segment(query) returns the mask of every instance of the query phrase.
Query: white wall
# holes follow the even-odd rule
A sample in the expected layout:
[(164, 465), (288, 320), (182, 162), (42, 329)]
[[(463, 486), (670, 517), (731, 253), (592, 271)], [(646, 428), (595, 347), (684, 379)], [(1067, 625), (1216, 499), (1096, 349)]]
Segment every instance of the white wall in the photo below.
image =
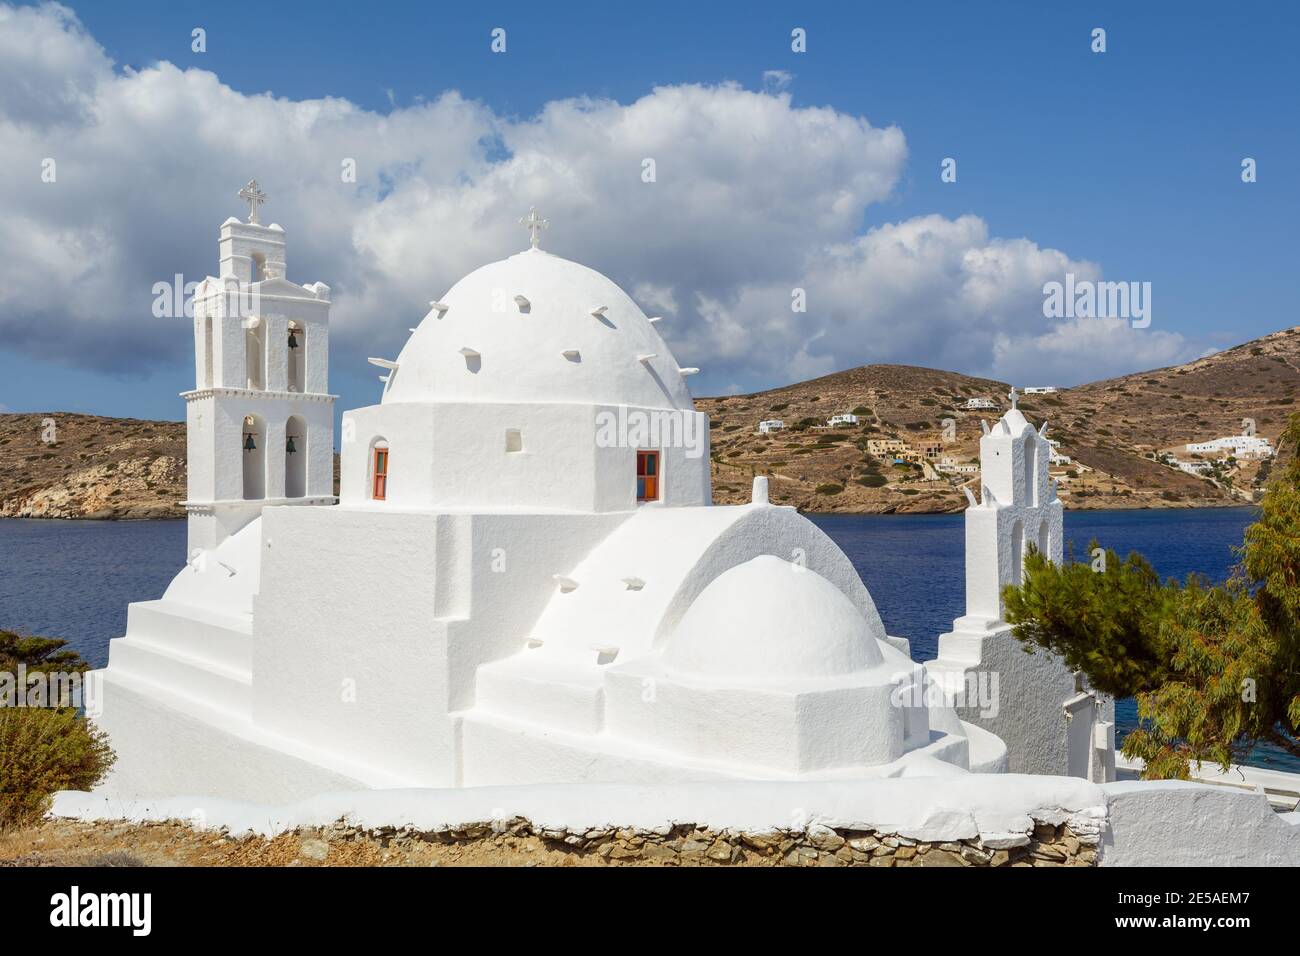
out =
[[(497, 507), (515, 510), (629, 511), (636, 508), (636, 446), (599, 447), (597, 417), (601, 412), (618, 413), (616, 407), (575, 404), (527, 404), (389, 403), (349, 411), (344, 415), (340, 497), (342, 504), (400, 508), (480, 509)], [(707, 417), (698, 412), (675, 412), (693, 417), (700, 443), (698, 456), (692, 457), (688, 448), (656, 446), (661, 452), (661, 501), (668, 505), (699, 505), (711, 502), (707, 446)], [(388, 492), (384, 503), (371, 503), (372, 442), (382, 436), (390, 448)], [(522, 451), (507, 452), (506, 431), (517, 428), (522, 438)], [(639, 409), (648, 413), (664, 413), (664, 409)]]
[(412, 514), (343, 507), (266, 509), (263, 515), (262, 582), (255, 601), (253, 715), (260, 727), (415, 778), (432, 787), (457, 783), (456, 723), (446, 715), (473, 703), (474, 674), (479, 664), (518, 650), (555, 588), (551, 575), (574, 564), (624, 516), (574, 515), (532, 516)]
[(1123, 782), (1104, 784), (1109, 826), (1102, 839), (1101, 862), (1102, 866), (1300, 866), (1300, 825), (1287, 821), (1272, 810), (1264, 794), (1183, 781)]

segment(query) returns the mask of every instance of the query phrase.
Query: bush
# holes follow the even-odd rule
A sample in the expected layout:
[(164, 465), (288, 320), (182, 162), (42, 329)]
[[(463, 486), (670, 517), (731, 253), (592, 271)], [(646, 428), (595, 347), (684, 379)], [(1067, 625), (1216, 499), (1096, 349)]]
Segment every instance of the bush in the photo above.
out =
[[(63, 789), (90, 789), (101, 780), (115, 759), (103, 734), (97, 731), (72, 707), (57, 708), (0, 706), (0, 829), (29, 824), (39, 819), (46, 810), (51, 793)], [(58, 672), (65, 673), (85, 672), (87, 664), (75, 651), (68, 649), (64, 640), (34, 636), (23, 636), (0, 629), (0, 669), (13, 674), (23, 665), (29, 674)]]
[(103, 778), (115, 759), (104, 734), (96, 730), (72, 708), (57, 709), (16, 707), (0, 708), (0, 829), (22, 826), (37, 822), (47, 809), (52, 793), (61, 790), (89, 790)]
[(885, 476), (878, 474), (869, 474), (856, 480), (858, 483), (865, 487), (875, 488), (884, 486), (887, 482)]
[(841, 484), (828, 483), (817, 486), (815, 493), (828, 496), (840, 494), (844, 489)]

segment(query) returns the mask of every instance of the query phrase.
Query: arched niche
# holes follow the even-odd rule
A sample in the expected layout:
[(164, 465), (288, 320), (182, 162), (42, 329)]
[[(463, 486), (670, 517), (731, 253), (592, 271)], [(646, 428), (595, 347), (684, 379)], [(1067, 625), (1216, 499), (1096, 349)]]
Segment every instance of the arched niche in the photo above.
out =
[(1011, 550), (1010, 583), (1017, 586), (1021, 584), (1023, 576), (1024, 540), (1024, 529), (1020, 519), (1016, 519), (1012, 525), (1010, 534)]
[(245, 320), (246, 388), (260, 390), (265, 388), (265, 324), (260, 318), (255, 317)]
[(285, 496), (289, 498), (305, 497), (307, 490), (307, 428), (304, 419), (294, 414), (287, 419), (285, 427), (284, 471), (285, 477)]
[(1025, 485), (1025, 504), (1032, 506), (1037, 505), (1037, 465), (1038, 451), (1035, 435), (1031, 432), (1025, 436), (1023, 448), (1023, 462)]
[(265, 497), (266, 428), (262, 416), (253, 414), (244, 417), (241, 438), (241, 445), (243, 489), (243, 499), (248, 500), (259, 500)]
[(305, 391), (306, 356), (307, 344), (307, 329), (303, 323), (293, 321), (289, 322), (286, 349), (286, 379), (288, 391), (300, 393)]

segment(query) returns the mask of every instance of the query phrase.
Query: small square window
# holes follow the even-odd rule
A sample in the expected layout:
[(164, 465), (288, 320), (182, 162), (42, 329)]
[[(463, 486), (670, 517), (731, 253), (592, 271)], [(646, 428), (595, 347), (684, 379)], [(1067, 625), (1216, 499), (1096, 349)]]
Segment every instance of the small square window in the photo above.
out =
[(506, 429), (505, 450), (508, 453), (517, 453), (523, 451), (522, 434), (519, 429)]

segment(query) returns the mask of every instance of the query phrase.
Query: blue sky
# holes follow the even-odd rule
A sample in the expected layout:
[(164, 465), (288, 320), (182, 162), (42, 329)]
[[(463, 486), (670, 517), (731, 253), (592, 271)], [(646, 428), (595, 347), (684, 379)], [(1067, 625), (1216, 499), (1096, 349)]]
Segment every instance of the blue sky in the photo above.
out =
[[(820, 110), (902, 132), (906, 156), (883, 159), (888, 189), (858, 188), (848, 217), (819, 233), (776, 229), (798, 266), (768, 266), (715, 286), (693, 274), (664, 294), (683, 307), (679, 338), (669, 338), (681, 362), (706, 369), (692, 384), (697, 394), (766, 387), (862, 361), (904, 361), (988, 374), (1032, 374), (1040, 360), (1046, 377), (1080, 380), (1185, 358), (1296, 324), (1297, 186), (1300, 7), (1281, 3), (593, 4), (507, 4), (72, 3), (80, 43), (100, 45), (109, 64), (84, 82), (89, 90), (168, 61), (181, 71), (205, 71), (245, 98), (267, 93), (290, 103), (336, 96), (368, 116), (408, 115), (452, 89), (490, 114), (491, 141), (444, 179), (479, 179), (481, 189), (510, 192), (490, 179), (547, 105), (585, 96), (626, 108), (663, 87), (737, 85), (748, 92), (790, 95), (787, 109), (806, 120)], [(1072, 363), (1060, 342), (1036, 345), (1031, 295), (1002, 289), (966, 339), (948, 330), (950, 348), (927, 350), (925, 333), (893, 350), (878, 343), (882, 329), (958, 327), (961, 306), (924, 300), (924, 289), (890, 291), (902, 304), (858, 326), (842, 301), (826, 308), (826, 328), (806, 336), (758, 335), (730, 353), (717, 342), (718, 329), (770, 329), (770, 290), (806, 280), (814, 315), (823, 253), (875, 228), (935, 217), (948, 224), (976, 216), (987, 234), (963, 249), (1022, 239), (1116, 278), (1153, 284), (1153, 334), (1139, 340), (1081, 338)], [(0, 302), (0, 404), (11, 410), (68, 410), (180, 419), (179, 391), (191, 383), (189, 340), (183, 327), (166, 327), (175, 342), (154, 346), (111, 331), (138, 323), (139, 295), (117, 297), (111, 284), (54, 338), (37, 326), (60, 314), (59, 268), (33, 293), (47, 302)], [(395, 353), (405, 330), (466, 266), (452, 257), (422, 262), (428, 278), (385, 282), (398, 269), (381, 261), (339, 276), (341, 259), (385, 253), (352, 224), (380, 207), (390, 225), (421, 193), (401, 172), (415, 161), (397, 149), (364, 197), (330, 220), (351, 246), (304, 235), (291, 165), (247, 173), (272, 180), (267, 215), (290, 230), (290, 278), (326, 281), (349, 301), (334, 353), (333, 384), (344, 408), (378, 400), (365, 348), (377, 339)], [(164, 212), (156, 228), (176, 235), (173, 268), (165, 234), (150, 251), (152, 276), (213, 271), (212, 236), (242, 179), (187, 180), (184, 121), (167, 149), (175, 158), (147, 181), (107, 190), (122, 213), (48, 213), (38, 186), (14, 187), (24, 216), (62, 235), (99, 230), (79, 253), (93, 259), (99, 239), (126, 246), (131, 195), (150, 188), (196, 200), (194, 217)], [(37, 153), (79, 150), (106, 186), (132, 179), (112, 141), (156, 134), (138, 114), (100, 112), (101, 133), (76, 140), (57, 123), (35, 120)], [(634, 292), (674, 285), (667, 254), (644, 268), (631, 248), (602, 262), (603, 241), (552, 216), (557, 249), (608, 273)], [(671, 206), (661, 223), (605, 202), (603, 230), (672, 236)], [(754, 204), (803, 189), (797, 164), (755, 176)], [(568, 194), (587, 191), (580, 173), (535, 187), (565, 211)], [(810, 169), (843, 170), (859, 147), (848, 131), (842, 156)], [(744, 129), (725, 130), (715, 155), (726, 165)], [(958, 182), (941, 183), (938, 166), (945, 156), (958, 159)], [(1239, 165), (1247, 155), (1258, 160), (1259, 182), (1242, 184)], [(507, 29), (507, 54), (491, 54), (489, 31)], [(791, 28), (807, 29), (807, 53), (790, 51)], [(1089, 51), (1091, 29), (1106, 28), (1107, 52)], [(190, 52), (192, 28), (207, 30), (207, 53)], [(785, 150), (788, 139), (754, 140), (757, 151)], [(882, 300), (861, 268), (862, 299)], [(713, 154), (704, 142), (691, 161), (707, 168)], [(50, 62), (49, 83), (76, 58)], [(373, 313), (392, 311), (392, 324), (372, 327)], [(815, 216), (818, 197), (791, 204)], [(824, 344), (841, 334), (852, 340), (831, 350)], [(837, 289), (854, 276), (821, 279)], [(100, 271), (120, 269), (107, 256)]]

